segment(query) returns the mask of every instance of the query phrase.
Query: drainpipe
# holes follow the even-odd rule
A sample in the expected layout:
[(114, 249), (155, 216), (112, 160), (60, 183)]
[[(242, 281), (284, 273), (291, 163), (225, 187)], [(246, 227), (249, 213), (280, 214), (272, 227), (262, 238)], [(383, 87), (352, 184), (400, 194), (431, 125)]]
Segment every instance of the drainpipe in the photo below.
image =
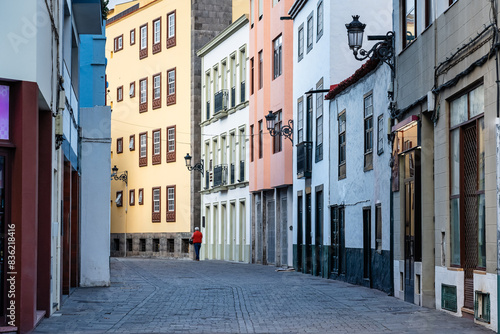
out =
[(499, 38), (497, 14), (498, 4), (496, 0), (492, 2), (495, 26), (494, 33), (494, 38), (496, 51), (495, 54), (496, 76), (496, 91), (497, 95), (496, 102), (496, 117), (495, 121), (496, 137), (496, 188), (497, 230), (497, 332), (500, 331), (500, 325), (498, 321), (500, 318), (500, 299), (498, 298), (500, 289), (500, 223), (500, 78), (499, 65), (498, 48)]

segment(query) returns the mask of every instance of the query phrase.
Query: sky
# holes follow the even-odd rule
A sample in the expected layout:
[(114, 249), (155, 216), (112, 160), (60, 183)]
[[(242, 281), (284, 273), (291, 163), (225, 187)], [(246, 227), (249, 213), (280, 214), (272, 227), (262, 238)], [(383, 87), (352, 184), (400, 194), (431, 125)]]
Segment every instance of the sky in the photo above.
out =
[(114, 8), (115, 5), (118, 4), (124, 3), (129, 1), (131, 0), (109, 0), (108, 8), (110, 9)]

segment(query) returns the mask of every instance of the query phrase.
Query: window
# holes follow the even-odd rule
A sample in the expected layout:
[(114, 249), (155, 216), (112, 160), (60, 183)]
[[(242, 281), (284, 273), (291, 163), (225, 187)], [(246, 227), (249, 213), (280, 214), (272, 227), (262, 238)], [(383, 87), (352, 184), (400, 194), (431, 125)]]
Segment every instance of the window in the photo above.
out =
[(167, 71), (167, 77), (168, 83), (167, 90), (168, 88), (167, 95), (167, 106), (174, 105), (176, 102), (176, 68), (172, 68)]
[(205, 80), (206, 96), (206, 120), (209, 120), (210, 118), (210, 111), (211, 91), (211, 85), (210, 74), (210, 70), (206, 72)]
[(134, 206), (135, 204), (135, 190), (133, 189), (129, 191), (129, 204), (130, 206)]
[(378, 155), (382, 154), (384, 150), (383, 148), (383, 144), (384, 126), (384, 119), (383, 115), (380, 115), (378, 118), (378, 123), (377, 142), (377, 153)]
[(376, 213), (375, 222), (375, 231), (376, 235), (375, 242), (375, 250), (379, 252), (379, 254), (382, 250), (382, 213), (381, 206), (380, 204), (376, 204), (375, 209), (375, 215)]
[(152, 222), (160, 222), (161, 220), (161, 188), (159, 187), (156, 187), (152, 188), (152, 199), (153, 197), (152, 206)]
[(259, 158), (260, 160), (263, 156), (263, 122), (261, 119), (258, 124), (259, 128), (259, 148), (258, 146), (259, 152)]
[(147, 78), (145, 78), (140, 80), (140, 98), (139, 111), (140, 113), (148, 111), (147, 110)]
[(118, 102), (123, 101), (123, 86), (119, 86), (117, 89), (117, 100)]
[[(272, 137), (273, 141), (273, 154), (277, 153), (282, 151), (282, 140), (283, 136), (279, 135)], [(277, 112), (276, 111), (275, 116), (276, 117), (275, 124), (275, 131), (279, 131), (281, 129), (282, 123), (282, 112), (281, 110)]]
[(303, 57), (304, 53), (304, 24), (302, 24), (299, 26), (298, 33), (298, 61), (301, 61)]
[(134, 135), (130, 135), (129, 140), (129, 149), (130, 151), (134, 151), (135, 149), (135, 133)]
[(255, 2), (254, 0), (250, 0), (250, 20), (251, 28), (253, 28), (254, 22), (254, 10)]
[(365, 171), (373, 169), (373, 97), (371, 93), (364, 97), (364, 169)]
[(241, 103), (245, 102), (246, 98), (246, 83), (245, 85), (246, 79), (246, 49), (242, 48), (244, 49), (240, 49), (240, 58), (239, 63), (240, 61), (240, 101)]
[(175, 249), (175, 243), (174, 241), (176, 240), (168, 238), (170, 239), (167, 239), (167, 252), (174, 253)]
[(167, 14), (167, 49), (175, 46), (176, 44), (176, 12), (174, 9), (174, 11)]
[(176, 194), (175, 193), (176, 187), (177, 186), (173, 185), (172, 186), (168, 186), (166, 187), (167, 191), (167, 208), (166, 221), (169, 222), (175, 222), (176, 218), (175, 214), (175, 210), (176, 206), (175, 199)]
[(298, 120), (297, 129), (298, 139), (298, 143), (302, 143), (304, 141), (303, 124), (303, 120), (304, 116), (303, 111), (303, 97), (301, 97), (298, 99), (297, 106), (297, 112)]
[(113, 240), (113, 250), (116, 251), (120, 251), (120, 239), (116, 238), (114, 239)]
[(340, 180), (346, 177), (346, 112), (344, 109), (338, 116), (338, 143), (339, 149), (338, 147), (339, 165), (339, 171), (338, 176)]
[(122, 207), (123, 205), (123, 191), (117, 191), (116, 193), (116, 197), (115, 202), (117, 207)]
[(307, 19), (307, 53), (308, 53), (312, 50), (313, 46), (313, 21), (314, 15), (313, 17), (313, 12), (311, 12)]
[(416, 24), (417, 20), (416, 15), (416, 5), (415, 7), (416, 0), (403, 0), (403, 25), (402, 23), (403, 31), (403, 36), (406, 36), (406, 38), (403, 38), (403, 48), (407, 46), (412, 43), (415, 39), (416, 35)]
[(121, 138), (117, 138), (117, 152), (118, 154), (123, 153), (123, 137), (119, 137)]
[(156, 238), (152, 240), (153, 252), (159, 252), (160, 250), (160, 239), (159, 239)]
[(146, 241), (147, 240), (143, 239), (138, 240), (140, 241), (140, 252), (145, 252), (146, 250)]
[(259, 74), (259, 88), (260, 90), (263, 86), (263, 51), (261, 50), (258, 55), (259, 57), (259, 70), (258, 68)]
[(234, 108), (236, 104), (236, 86), (237, 82), (236, 63), (236, 57), (234, 53), (230, 58), (230, 78), (231, 94), (230, 92), (231, 98), (231, 103), (229, 107)]
[(306, 96), (306, 104), (307, 108), (306, 113), (306, 141), (308, 142), (312, 142), (312, 130), (313, 110), (313, 101), (312, 94)]
[(140, 144), (139, 161), (139, 165), (140, 167), (147, 166), (147, 132), (144, 132), (139, 134)]
[(176, 126), (172, 126), (167, 128), (167, 163), (176, 161)]
[(252, 163), (254, 160), (254, 125), (251, 125), (250, 128), (250, 159)]
[(185, 254), (189, 253), (189, 239), (182, 239), (182, 247), (181, 249), (182, 253), (187, 253)]
[[(319, 162), (319, 161), (323, 160), (323, 105), (324, 95), (320, 93), (321, 94), (316, 94), (316, 143), (315, 158), (315, 162)], [(323, 89), (323, 78), (316, 84), (316, 89), (319, 90)]]
[(123, 49), (123, 34), (119, 36), (115, 38), (114, 39), (114, 52), (117, 52)]
[(130, 31), (130, 45), (135, 45), (135, 28), (131, 30)]
[(274, 74), (274, 78), (275, 78), (279, 77), (282, 73), (282, 34), (273, 41), (274, 49), (274, 55), (273, 59), (274, 65), (273, 63)]
[(161, 107), (161, 73), (160, 73), (153, 76), (153, 98), (152, 107), (153, 109), (157, 109)]
[(131, 98), (135, 97), (135, 81), (130, 83), (129, 93), (129, 97)]
[(261, 20), (263, 16), (263, 0), (259, 0), (259, 9), (258, 7), (259, 13), (259, 20)]
[(323, 0), (320, 0), (317, 5), (317, 41), (320, 39), (323, 34), (323, 11)]
[(144, 189), (142, 188), (141, 187), (138, 191), (138, 203), (139, 205), (143, 205), (144, 203), (144, 199), (143, 195), (144, 193)]
[(221, 63), (221, 88), (222, 90), (226, 90), (227, 88), (227, 62), (225, 58)]
[(140, 51), (139, 55), (140, 59), (147, 57), (148, 53), (147, 37), (148, 29), (148, 24), (147, 24), (140, 26)]
[(332, 218), (331, 223), (332, 256), (332, 270), (335, 274), (340, 275), (346, 273), (346, 262), (345, 239), (345, 206), (336, 206), (336, 205), (331, 208), (331, 214)]
[(153, 54), (155, 54), (161, 51), (161, 17), (153, 21), (153, 50)]
[(251, 73), (250, 74), (250, 95), (253, 95), (254, 93), (254, 60), (253, 56), (250, 60)]
[(133, 250), (133, 245), (132, 240), (133, 239), (129, 238), (127, 240), (127, 251), (132, 252)]
[(161, 162), (161, 131), (162, 130), (158, 129), (152, 131), (153, 137), (153, 146), (152, 159), (152, 163), (153, 165), (160, 164)]

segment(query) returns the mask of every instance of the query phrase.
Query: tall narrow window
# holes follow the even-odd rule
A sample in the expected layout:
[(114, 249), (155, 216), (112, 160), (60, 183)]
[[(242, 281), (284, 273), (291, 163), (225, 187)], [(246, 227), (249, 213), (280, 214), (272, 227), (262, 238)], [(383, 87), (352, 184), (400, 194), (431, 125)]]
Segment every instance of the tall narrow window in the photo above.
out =
[(123, 101), (123, 86), (119, 86), (117, 89), (117, 102), (119, 102)]
[(135, 28), (131, 30), (130, 33), (130, 45), (135, 45), (135, 30), (136, 32)]
[(172, 126), (167, 128), (167, 163), (176, 161), (176, 126)]
[(138, 203), (139, 205), (143, 205), (144, 203), (144, 189), (142, 188), (141, 187), (138, 191)]
[(246, 74), (247, 76), (246, 69), (246, 49), (240, 49), (240, 61), (239, 59), (240, 67), (240, 103), (241, 103), (245, 102), (246, 98)]
[(384, 150), (383, 149), (383, 145), (384, 125), (384, 119), (383, 115), (380, 115), (378, 118), (377, 145), (377, 151), (378, 155), (382, 154)]
[(140, 48), (139, 55), (140, 59), (147, 57), (148, 53), (147, 36), (148, 30), (148, 26), (147, 24), (140, 26)]
[(157, 109), (161, 107), (161, 73), (157, 74), (158, 75), (153, 76), (153, 98), (152, 107), (153, 109)]
[(259, 146), (258, 148), (259, 152), (259, 158), (260, 160), (263, 156), (263, 123), (261, 119), (258, 123), (259, 129)]
[(304, 55), (304, 24), (302, 24), (299, 26), (298, 33), (298, 61), (301, 61)]
[(319, 0), (317, 6), (317, 36), (316, 40), (318, 41), (321, 37), (323, 34), (323, 11), (324, 13), (323, 4), (323, 0)]
[(175, 216), (176, 210), (176, 185), (166, 186), (167, 196), (167, 208), (166, 221), (169, 222), (175, 222), (176, 220), (176, 214)]
[(378, 204), (375, 207), (376, 212), (375, 223), (375, 231), (376, 235), (375, 242), (375, 250), (379, 252), (383, 251), (382, 250), (382, 213), (381, 206), (382, 205)]
[(250, 125), (250, 161), (253, 162), (254, 160), (254, 125)]
[(403, 48), (410, 44), (415, 40), (416, 36), (416, 24), (417, 20), (416, 13), (416, 0), (403, 0), (403, 11), (404, 15), (403, 20), (403, 36), (406, 37), (402, 39), (403, 41)]
[(139, 165), (140, 167), (147, 166), (147, 132), (144, 132), (139, 134), (140, 144), (139, 161)]
[(130, 135), (129, 140), (129, 150), (131, 151), (135, 151), (135, 135)]
[(274, 55), (273, 60), (274, 64), (273, 68), (274, 72), (274, 78), (275, 78), (279, 77), (282, 73), (282, 34), (273, 41), (274, 49)]
[(340, 180), (346, 177), (346, 111), (344, 110), (339, 114), (338, 119), (338, 150), (339, 170), (338, 175)]
[(235, 107), (236, 103), (236, 86), (237, 82), (236, 63), (236, 58), (234, 54), (230, 57), (230, 77), (231, 83), (230, 81), (231, 89), (231, 108)]
[[(316, 140), (315, 161), (318, 162), (323, 160), (323, 104), (324, 94), (316, 94)], [(323, 89), (323, 78), (316, 84), (316, 89), (320, 90)]]
[(129, 97), (131, 98), (135, 97), (135, 81), (130, 83), (129, 92)]
[(263, 0), (259, 0), (259, 20), (261, 20), (263, 16)]
[(254, 22), (255, 9), (254, 11), (255, 4), (255, 0), (250, 0), (250, 20), (251, 28), (253, 28)]
[(259, 88), (260, 90), (263, 86), (263, 51), (261, 50), (258, 55), (259, 55)]
[(117, 52), (123, 49), (123, 34), (114, 39), (114, 52)]
[(176, 12), (174, 9), (174, 11), (167, 14), (167, 49), (175, 46), (176, 44)]
[(306, 98), (306, 108), (307, 106), (306, 115), (306, 141), (308, 142), (312, 142), (312, 130), (313, 110), (313, 100), (312, 95), (308, 95)]
[(157, 53), (161, 51), (161, 17), (153, 21), (153, 54)]
[(250, 60), (251, 73), (250, 76), (250, 95), (253, 95), (254, 93), (254, 60), (253, 56)]
[(117, 191), (116, 193), (116, 197), (115, 202), (117, 207), (122, 207), (123, 205), (123, 191)]
[(152, 189), (152, 199), (153, 197), (152, 206), (152, 222), (161, 222), (161, 188), (159, 187), (155, 187), (153, 188)]
[(176, 68), (173, 68), (167, 71), (168, 84), (167, 103), (167, 107), (176, 103)]
[(211, 115), (210, 113), (211, 107), (210, 109), (211, 99), (211, 85), (210, 74), (210, 70), (206, 72), (205, 79), (206, 99), (206, 120), (209, 120)]
[(147, 78), (145, 78), (140, 80), (140, 99), (139, 112), (146, 112), (147, 110)]
[(153, 165), (160, 164), (161, 162), (161, 129), (157, 129), (152, 131), (153, 137), (153, 146), (152, 159), (152, 163)]
[(134, 206), (135, 204), (135, 190), (133, 189), (129, 191), (129, 204), (130, 206)]
[(303, 142), (304, 140), (303, 123), (304, 125), (303, 119), (304, 121), (303, 104), (303, 97), (298, 98), (297, 107), (297, 116), (298, 120), (297, 125), (297, 132), (298, 142), (299, 144)]
[[(282, 138), (284, 138), (280, 135), (273, 137), (273, 154), (277, 153), (282, 151)], [(275, 131), (279, 131), (281, 129), (282, 123), (282, 112), (281, 110), (275, 113), (276, 120), (275, 118)]]
[(121, 138), (117, 138), (117, 152), (118, 154), (123, 153), (123, 137), (119, 137)]
[(313, 31), (314, 23), (313, 25), (314, 19), (313, 12), (311, 12), (307, 19), (307, 53), (308, 53), (312, 50), (313, 46)]
[(373, 169), (373, 97), (371, 93), (369, 95), (365, 96), (364, 101), (364, 171)]

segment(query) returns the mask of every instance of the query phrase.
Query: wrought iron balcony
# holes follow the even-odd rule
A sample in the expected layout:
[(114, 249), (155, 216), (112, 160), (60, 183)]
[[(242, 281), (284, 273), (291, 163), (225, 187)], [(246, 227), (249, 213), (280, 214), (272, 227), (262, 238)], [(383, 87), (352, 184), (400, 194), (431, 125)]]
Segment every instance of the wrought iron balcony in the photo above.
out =
[(241, 103), (245, 102), (245, 81), (242, 81), (241, 84), (241, 101), (240, 101)]
[(217, 92), (214, 96), (214, 115), (224, 110), (227, 110), (228, 106), (228, 99), (229, 97), (228, 90), (224, 89)]
[(312, 142), (304, 142), (297, 144), (297, 178), (310, 178), (312, 173)]
[(214, 167), (214, 171), (213, 176), (214, 176), (213, 181), (213, 187), (215, 187), (222, 186), (227, 184), (228, 172), (228, 166), (226, 165), (218, 165)]
[(236, 87), (232, 87), (231, 90), (231, 108), (234, 108), (236, 104)]

